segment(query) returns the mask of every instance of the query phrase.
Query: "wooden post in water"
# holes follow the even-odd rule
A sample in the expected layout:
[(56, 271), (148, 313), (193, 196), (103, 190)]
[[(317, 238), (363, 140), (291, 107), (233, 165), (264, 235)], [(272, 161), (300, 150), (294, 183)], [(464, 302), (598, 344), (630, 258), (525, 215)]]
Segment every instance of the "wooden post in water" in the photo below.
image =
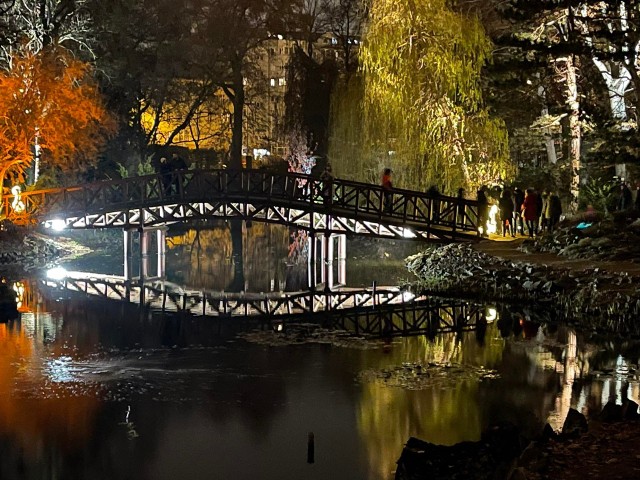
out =
[(314, 463), (315, 459), (315, 449), (314, 434), (313, 432), (309, 432), (308, 436), (307, 451), (307, 463), (312, 464)]

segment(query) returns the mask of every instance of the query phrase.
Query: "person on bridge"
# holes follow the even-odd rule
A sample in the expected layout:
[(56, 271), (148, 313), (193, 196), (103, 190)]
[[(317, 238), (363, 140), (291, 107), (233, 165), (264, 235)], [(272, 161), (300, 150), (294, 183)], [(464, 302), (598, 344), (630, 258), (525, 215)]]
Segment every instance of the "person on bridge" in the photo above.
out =
[(478, 236), (488, 237), (487, 228), (488, 214), (489, 204), (488, 199), (484, 191), (485, 187), (481, 187), (477, 192), (478, 212)]
[(393, 206), (393, 187), (391, 175), (392, 175), (392, 170), (389, 168), (385, 168), (383, 174), (381, 184), (383, 191), (384, 211), (391, 214)]
[(323, 172), (320, 177), (322, 183), (321, 190), (321, 194), (323, 201), (324, 205), (328, 205), (331, 203), (333, 195), (333, 177), (331, 164), (327, 163)]
[(161, 177), (161, 181), (164, 195), (171, 195), (172, 179), (172, 171), (171, 166), (166, 157), (162, 156), (160, 159), (158, 166), (158, 172)]
[(432, 213), (432, 217), (433, 222), (438, 223), (440, 220), (440, 206), (441, 202), (440, 200), (441, 194), (437, 186), (433, 185), (429, 187), (426, 193), (432, 202), (432, 207), (431, 209)]
[(171, 159), (170, 164), (170, 169), (172, 173), (172, 187), (173, 193), (180, 193), (180, 176), (175, 173), (187, 169), (187, 165), (184, 159), (174, 152)]

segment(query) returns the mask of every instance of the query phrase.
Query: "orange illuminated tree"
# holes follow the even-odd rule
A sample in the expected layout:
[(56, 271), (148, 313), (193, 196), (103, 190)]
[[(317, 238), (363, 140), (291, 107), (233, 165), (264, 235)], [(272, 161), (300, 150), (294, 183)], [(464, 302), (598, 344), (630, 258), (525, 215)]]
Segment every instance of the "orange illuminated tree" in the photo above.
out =
[(26, 171), (34, 160), (34, 148), (37, 143), (41, 154), (42, 169), (59, 169), (63, 171), (81, 171), (95, 161), (97, 153), (115, 127), (115, 123), (103, 105), (98, 89), (92, 80), (90, 66), (70, 56), (67, 52), (56, 49), (48, 49), (35, 54), (27, 53), (13, 57), (10, 69), (0, 72), (0, 171), (3, 175), (2, 181), (9, 174), (14, 182), (24, 182)]

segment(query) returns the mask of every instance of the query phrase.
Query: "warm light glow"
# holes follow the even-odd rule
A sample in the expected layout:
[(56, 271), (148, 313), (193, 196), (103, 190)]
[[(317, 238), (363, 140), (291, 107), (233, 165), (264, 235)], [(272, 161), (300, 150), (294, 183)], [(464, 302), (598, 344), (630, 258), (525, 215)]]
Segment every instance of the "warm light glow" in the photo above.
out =
[(16, 185), (11, 188), (11, 192), (14, 196), (11, 206), (15, 213), (21, 213), (25, 211), (25, 205), (23, 201), (22, 203), (21, 196), (21, 187)]
[(487, 323), (491, 323), (497, 319), (497, 310), (494, 308), (489, 307), (487, 310), (486, 317), (486, 321)]
[(496, 217), (498, 212), (498, 206), (496, 205), (492, 205), (489, 211), (489, 217), (486, 224), (487, 233), (496, 233), (497, 231), (497, 221)]

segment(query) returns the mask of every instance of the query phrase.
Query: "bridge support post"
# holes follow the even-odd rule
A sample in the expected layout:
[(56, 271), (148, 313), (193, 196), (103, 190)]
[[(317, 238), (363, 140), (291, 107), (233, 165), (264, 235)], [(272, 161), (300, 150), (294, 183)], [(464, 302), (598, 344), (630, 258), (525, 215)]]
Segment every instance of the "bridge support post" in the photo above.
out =
[(140, 279), (143, 280), (148, 277), (149, 263), (149, 256), (148, 252), (149, 248), (149, 230), (139, 229), (140, 241)]
[(308, 240), (309, 243), (308, 248), (308, 287), (310, 290), (314, 290), (317, 284), (316, 259), (317, 261), (317, 239), (315, 230), (310, 230)]
[(166, 245), (166, 228), (160, 228), (156, 231), (157, 249), (157, 272), (156, 270), (157, 277), (162, 278), (165, 276)]
[(346, 258), (347, 254), (346, 239), (347, 241), (346, 234), (337, 235), (338, 245), (338, 276), (337, 280), (339, 285), (346, 285)]
[(123, 232), (124, 246), (123, 256), (124, 260), (124, 271), (123, 273), (126, 280), (131, 280), (133, 276), (132, 265), (132, 234), (131, 230), (126, 230), (126, 228)]

